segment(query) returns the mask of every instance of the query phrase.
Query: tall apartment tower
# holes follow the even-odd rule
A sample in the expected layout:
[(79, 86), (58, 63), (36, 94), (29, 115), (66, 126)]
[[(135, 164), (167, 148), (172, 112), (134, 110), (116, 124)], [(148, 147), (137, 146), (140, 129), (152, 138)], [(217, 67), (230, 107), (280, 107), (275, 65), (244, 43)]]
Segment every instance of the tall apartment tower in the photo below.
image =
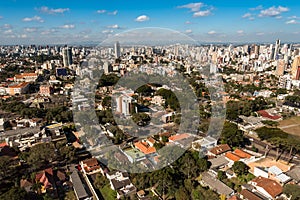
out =
[(276, 41), (275, 47), (273, 60), (277, 60), (279, 51), (280, 43), (281, 42), (279, 39), (277, 40)]
[(295, 80), (300, 80), (300, 56), (296, 56), (294, 59), (293, 63), (292, 64), (292, 79)]
[(115, 58), (119, 58), (121, 55), (120, 43), (117, 41), (114, 45), (115, 54)]
[(65, 48), (64, 47), (62, 51), (63, 57), (63, 61), (64, 67), (67, 67), (72, 64), (72, 52), (70, 48), (66, 47)]

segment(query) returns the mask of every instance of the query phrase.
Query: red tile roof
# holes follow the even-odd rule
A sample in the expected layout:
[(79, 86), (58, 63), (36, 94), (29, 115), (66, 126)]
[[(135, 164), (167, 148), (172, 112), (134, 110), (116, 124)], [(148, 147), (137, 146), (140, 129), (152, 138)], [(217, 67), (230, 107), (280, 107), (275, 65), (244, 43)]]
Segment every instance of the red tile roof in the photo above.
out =
[(257, 195), (246, 189), (244, 189), (239, 193), (242, 195), (243, 199), (250, 200), (263, 200), (263, 199), (257, 196)]
[(227, 152), (225, 155), (225, 157), (235, 162), (240, 160), (241, 158), (238, 156), (230, 152)]
[(262, 116), (262, 117), (271, 119), (272, 120), (277, 120), (281, 118), (281, 116), (277, 115), (272, 115), (268, 113), (268, 112), (264, 110), (261, 110), (257, 112)]
[(0, 143), (0, 148), (2, 148), (6, 146), (8, 146), (6, 142), (2, 142), (4, 143)]
[(256, 183), (257, 186), (262, 188), (274, 198), (282, 193), (283, 188), (282, 187), (280, 184), (273, 180), (259, 176), (251, 181), (255, 183)]
[(157, 150), (153, 147), (150, 147), (148, 143), (139, 141), (139, 142), (134, 143), (135, 147), (145, 154), (149, 154), (157, 152), (155, 151)]
[(221, 144), (211, 149), (210, 152), (215, 155), (219, 155), (231, 150), (231, 149), (228, 144)]
[(176, 141), (188, 138), (189, 136), (190, 138), (190, 135), (186, 133), (182, 134), (180, 134), (174, 135), (170, 137), (169, 136), (169, 141)]
[(241, 158), (251, 158), (251, 155), (247, 153), (240, 149), (236, 149), (233, 151), (235, 152), (233, 153)]

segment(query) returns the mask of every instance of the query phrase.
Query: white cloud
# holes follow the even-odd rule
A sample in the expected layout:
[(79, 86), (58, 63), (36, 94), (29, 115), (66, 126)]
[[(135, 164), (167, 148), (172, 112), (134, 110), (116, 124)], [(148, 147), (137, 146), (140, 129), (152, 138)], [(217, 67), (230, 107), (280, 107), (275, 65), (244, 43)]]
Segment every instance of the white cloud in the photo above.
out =
[(43, 6), (43, 7), (36, 9), (39, 11), (43, 13), (52, 14), (62, 14), (70, 10), (69, 8), (56, 8), (56, 9), (45, 7), (47, 6)]
[(13, 33), (12, 29), (7, 29), (9, 30), (6, 30), (2, 33), (5, 34), (12, 34)]
[(138, 22), (142, 22), (150, 20), (150, 18), (149, 17), (145, 15), (140, 15), (142, 16), (139, 16), (134, 20)]
[(44, 21), (41, 17), (37, 16), (36, 16), (29, 18), (30, 17), (23, 18), (22, 21), (27, 22), (37, 21), (38, 22), (43, 23)]
[(277, 7), (273, 6), (267, 9), (263, 10), (260, 11), (259, 17), (276, 17), (280, 15), (284, 12), (288, 12), (289, 10), (289, 8), (280, 6)]
[(244, 18), (249, 18), (253, 16), (251, 13), (246, 13), (241, 17)]
[(5, 29), (11, 29), (13, 27), (9, 24), (4, 24), (3, 27)]
[(35, 27), (27, 27), (23, 29), (25, 30), (23, 31), (30, 33), (35, 32), (39, 29)]
[(43, 35), (49, 35), (49, 34), (57, 32), (57, 30), (55, 29), (48, 29), (50, 30), (45, 30), (40, 33)]
[(216, 31), (212, 30), (213, 31), (209, 31), (208, 34), (211, 35), (215, 35), (216, 33)]
[(119, 10), (116, 10), (112, 12), (107, 13), (110, 15), (117, 15), (118, 11)]
[(206, 10), (204, 11), (199, 11), (194, 13), (193, 16), (194, 17), (203, 17), (208, 16), (212, 14), (210, 10)]
[(17, 37), (22, 38), (24, 38), (22, 39), (27, 38), (27, 35), (26, 34), (22, 34)]
[(184, 32), (186, 33), (190, 33), (194, 32), (190, 29), (189, 29)]
[(286, 21), (286, 24), (298, 24), (299, 22), (294, 19), (288, 21)]
[(258, 6), (253, 8), (248, 9), (250, 10), (254, 10), (252, 11), (258, 10), (262, 10), (263, 8), (263, 6), (261, 5)]
[(114, 25), (107, 26), (107, 28), (116, 29), (120, 29), (121, 28), (118, 24), (114, 24)]
[(3, 19), (3, 16), (0, 16), (0, 19)]
[(186, 21), (185, 24), (191, 24), (191, 22), (190, 21)]
[(295, 16), (288, 17), (288, 19), (300, 19), (300, 17), (298, 17), (294, 15)]
[(204, 6), (205, 5), (201, 2), (196, 2), (198, 3), (191, 3), (176, 7), (179, 8), (185, 8), (190, 9), (191, 12), (196, 12), (200, 10), (200, 8)]
[(105, 10), (98, 10), (96, 11), (98, 14), (102, 14), (108, 12)]
[(66, 24), (62, 26), (60, 26), (60, 28), (65, 29), (74, 29), (75, 27), (75, 25), (73, 24)]
[(238, 30), (237, 33), (239, 34), (243, 34), (245, 32), (242, 30)]
[(260, 32), (256, 33), (257, 36), (261, 36), (265, 34), (266, 33)]
[(102, 33), (106, 34), (110, 34), (114, 32), (113, 30), (103, 30)]

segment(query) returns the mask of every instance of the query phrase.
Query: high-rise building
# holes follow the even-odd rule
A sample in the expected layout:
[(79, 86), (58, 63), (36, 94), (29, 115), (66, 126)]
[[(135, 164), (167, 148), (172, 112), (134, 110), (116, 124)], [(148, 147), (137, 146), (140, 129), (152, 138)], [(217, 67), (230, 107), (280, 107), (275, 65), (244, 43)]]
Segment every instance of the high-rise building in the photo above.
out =
[(72, 52), (70, 48), (66, 47), (62, 50), (63, 58), (63, 63), (64, 67), (67, 67), (71, 65), (72, 63)]
[(285, 68), (286, 63), (285, 62), (283, 59), (279, 59), (281, 60), (278, 60), (276, 70), (276, 75), (278, 76), (282, 76), (284, 74)]
[(295, 80), (300, 80), (300, 56), (296, 56), (294, 59), (293, 63), (292, 64), (292, 79)]
[(114, 46), (115, 54), (115, 58), (119, 58), (121, 55), (120, 43), (117, 41)]
[(119, 96), (116, 99), (116, 112), (123, 114), (125, 116), (129, 116), (133, 110), (134, 109), (134, 105), (132, 104), (134, 100), (133, 98), (125, 94), (123, 94)]
[(280, 40), (279, 39), (277, 40), (276, 41), (274, 53), (274, 55), (273, 59), (276, 60), (277, 60), (279, 51), (280, 44)]

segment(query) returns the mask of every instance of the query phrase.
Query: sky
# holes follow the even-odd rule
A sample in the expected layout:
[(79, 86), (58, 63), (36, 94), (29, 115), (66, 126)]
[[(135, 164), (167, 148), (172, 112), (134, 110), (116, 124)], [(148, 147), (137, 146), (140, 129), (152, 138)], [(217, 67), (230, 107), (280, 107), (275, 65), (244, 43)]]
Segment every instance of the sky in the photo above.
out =
[(198, 1), (176, 0), (169, 1), (163, 0), (140, 1), (134, 0), (123, 1), (119, 0), (112, 0), (108, 1), (100, 0), (75, 0), (71, 1), (65, 0), (4, 0), (0, 2), (0, 45), (15, 44), (67, 44), (85, 42), (100, 42), (116, 34), (133, 29), (147, 27), (158, 27), (171, 29), (185, 34), (199, 42), (275, 42), (276, 39), (280, 39), (285, 42), (300, 42), (300, 4), (295, 0), (274, 0), (270, 1), (258, 0), (228, 1), (230, 0), (210, 0)]

